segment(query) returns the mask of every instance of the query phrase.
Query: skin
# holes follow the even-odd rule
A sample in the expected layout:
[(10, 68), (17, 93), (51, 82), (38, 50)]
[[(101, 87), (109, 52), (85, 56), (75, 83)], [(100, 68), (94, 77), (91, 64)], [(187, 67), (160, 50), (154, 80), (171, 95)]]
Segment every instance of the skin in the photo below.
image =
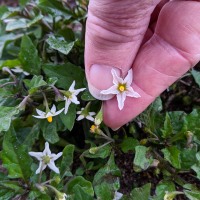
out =
[[(90, 0), (86, 30), (86, 38), (85, 57), (86, 75), (88, 82), (90, 91), (95, 97), (104, 101), (103, 106), (104, 122), (113, 129), (117, 129), (135, 117), (147, 108), (149, 104), (153, 102), (155, 98), (197, 63), (200, 59), (200, 2), (198, 1), (136, 0)], [(115, 68), (119, 76), (125, 77), (129, 69), (133, 68), (133, 81), (132, 85), (133, 89), (141, 95), (139, 99), (127, 97), (125, 101), (125, 105), (121, 112), (118, 108), (116, 97), (107, 99), (99, 93), (113, 85), (112, 81), (111, 68)]]

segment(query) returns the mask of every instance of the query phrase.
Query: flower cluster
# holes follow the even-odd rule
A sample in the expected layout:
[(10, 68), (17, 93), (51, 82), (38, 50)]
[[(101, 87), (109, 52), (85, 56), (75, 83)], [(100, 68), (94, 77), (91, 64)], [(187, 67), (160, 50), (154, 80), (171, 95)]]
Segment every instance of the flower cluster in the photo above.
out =
[[(75, 81), (73, 81), (73, 82), (67, 91), (61, 90), (60, 91), (63, 95), (63, 99), (65, 102), (65, 107), (57, 111), (56, 112), (56, 107), (54, 104), (51, 109), (49, 109), (47, 101), (46, 101), (45, 102), (46, 106), (46, 110), (45, 112), (41, 110), (37, 109), (36, 110), (36, 111), (38, 115), (33, 115), (33, 117), (41, 119), (48, 119), (46, 120), (50, 123), (53, 121), (53, 117), (58, 115), (64, 111), (65, 114), (67, 114), (69, 107), (71, 103), (77, 104), (81, 104), (80, 103), (77, 98), (77, 95), (81, 92), (85, 90), (86, 88), (75, 89)], [(79, 116), (77, 119), (77, 121), (81, 120), (84, 118), (85, 118), (91, 121), (94, 121), (94, 119), (92, 116), (96, 114), (95, 112), (90, 112), (89, 113), (88, 108), (82, 108), (81, 111), (79, 111), (76, 113), (80, 115)], [(46, 100), (46, 97), (45, 99)]]

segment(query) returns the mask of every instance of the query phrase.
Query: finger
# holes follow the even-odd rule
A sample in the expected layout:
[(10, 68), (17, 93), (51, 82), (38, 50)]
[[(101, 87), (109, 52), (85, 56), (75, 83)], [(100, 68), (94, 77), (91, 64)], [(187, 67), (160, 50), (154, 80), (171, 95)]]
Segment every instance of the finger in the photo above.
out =
[(139, 52), (133, 65), (134, 80), (133, 87), (142, 97), (137, 99), (131, 98), (127, 98), (125, 102), (125, 106), (123, 110), (119, 111), (116, 99), (116, 97), (104, 103), (104, 120), (107, 125), (114, 129), (118, 128), (129, 121), (143, 111), (157, 96), (182, 75), (191, 67), (195, 65), (200, 59), (200, 3), (192, 1), (188, 2), (175, 1), (177, 2), (171, 2), (164, 6), (163, 10), (161, 11), (155, 32), (153, 36), (143, 47)]
[(85, 64), (86, 68), (86, 74), (90, 91), (95, 97), (100, 99), (104, 98), (100, 95), (100, 90), (105, 89), (112, 83), (112, 77), (110, 73), (111, 68), (116, 67), (119, 73), (125, 74), (131, 66), (139, 48), (149, 24), (150, 17), (155, 7), (160, 0), (125, 0), (121, 1), (113, 0), (91, 0), (89, 6), (88, 16), (86, 28)]

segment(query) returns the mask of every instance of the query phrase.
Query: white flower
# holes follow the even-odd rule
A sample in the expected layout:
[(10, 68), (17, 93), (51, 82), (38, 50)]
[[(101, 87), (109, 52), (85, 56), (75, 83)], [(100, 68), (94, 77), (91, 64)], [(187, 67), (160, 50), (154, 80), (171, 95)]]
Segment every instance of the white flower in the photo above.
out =
[(115, 190), (115, 195), (113, 200), (120, 200), (122, 198), (123, 194), (116, 191)]
[(58, 159), (62, 154), (62, 152), (61, 152), (57, 154), (52, 153), (54, 154), (52, 154), (49, 148), (49, 144), (47, 141), (45, 144), (45, 148), (43, 152), (29, 152), (29, 155), (34, 157), (38, 160), (40, 161), (38, 169), (36, 170), (36, 174), (37, 174), (44, 170), (47, 166), (52, 170), (57, 173), (60, 173), (58, 168), (55, 165), (54, 161)]
[(79, 114), (79, 118), (78, 116), (77, 121), (79, 121), (85, 118), (91, 121), (94, 121), (94, 118), (92, 116), (96, 114), (95, 112), (88, 112), (88, 110), (83, 108), (81, 108), (81, 111), (78, 111), (77, 114)]
[(75, 81), (74, 80), (68, 91), (62, 93), (66, 96), (64, 96), (65, 104), (65, 109), (64, 113), (66, 114), (68, 111), (69, 105), (72, 103), (76, 104), (80, 104), (79, 100), (78, 102), (77, 96), (80, 92), (85, 90), (87, 88), (74, 89), (75, 85)]
[(123, 79), (119, 77), (114, 69), (111, 70), (111, 71), (113, 78), (113, 83), (114, 85), (110, 87), (110, 88), (106, 90), (102, 90), (101, 93), (102, 94), (106, 95), (110, 94), (114, 94), (117, 95), (118, 106), (120, 110), (122, 110), (124, 106), (124, 102), (126, 98), (126, 96), (130, 97), (134, 97), (137, 98), (142, 97), (136, 92), (135, 92), (131, 86), (131, 85), (133, 78), (132, 73), (132, 69), (129, 70), (127, 76)]
[(60, 110), (56, 112), (56, 107), (54, 104), (51, 109), (51, 110), (44, 112), (38, 109), (36, 109), (36, 113), (37, 111), (38, 116), (33, 115), (33, 117), (41, 119), (45, 119), (45, 117), (48, 121), (49, 122), (51, 123), (53, 119), (53, 117), (60, 114), (64, 109), (63, 107), (61, 110)]
[(27, 76), (30, 75), (30, 74), (19, 67), (18, 66), (10, 70), (16, 73), (22, 73)]

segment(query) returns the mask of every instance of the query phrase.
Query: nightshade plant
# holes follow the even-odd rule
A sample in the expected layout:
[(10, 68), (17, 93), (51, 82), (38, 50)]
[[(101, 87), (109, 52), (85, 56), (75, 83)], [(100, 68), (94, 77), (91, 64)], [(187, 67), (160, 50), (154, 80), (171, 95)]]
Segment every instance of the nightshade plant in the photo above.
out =
[[(96, 99), (89, 93), (84, 71), (84, 37), (88, 0), (73, 0), (69, 1), (59, 0), (19, 0), (19, 6), (15, 7), (0, 6), (0, 162), (0, 199), (7, 200), (25, 199), (32, 200), (48, 200), (53, 199), (62, 200), (66, 199), (73, 200), (162, 200), (183, 199), (200, 200), (200, 69), (198, 65), (173, 85), (159, 97), (139, 116), (116, 131), (111, 130), (103, 123), (102, 102)], [(110, 91), (118, 96), (119, 107), (123, 108), (124, 99), (121, 95), (140, 97), (130, 86), (131, 81), (123, 80), (113, 72), (114, 86), (118, 91)], [(127, 77), (131, 75), (129, 70)]]

